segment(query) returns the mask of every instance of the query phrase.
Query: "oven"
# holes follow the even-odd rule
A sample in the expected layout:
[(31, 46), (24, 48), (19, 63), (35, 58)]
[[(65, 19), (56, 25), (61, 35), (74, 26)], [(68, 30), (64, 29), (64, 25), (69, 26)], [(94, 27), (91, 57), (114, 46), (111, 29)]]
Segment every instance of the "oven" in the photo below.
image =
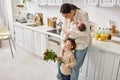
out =
[(50, 51), (52, 48), (53, 52), (54, 50), (56, 54), (59, 55), (60, 54), (61, 46), (61, 42), (60, 38), (54, 36), (48, 35), (47, 40), (47, 47)]

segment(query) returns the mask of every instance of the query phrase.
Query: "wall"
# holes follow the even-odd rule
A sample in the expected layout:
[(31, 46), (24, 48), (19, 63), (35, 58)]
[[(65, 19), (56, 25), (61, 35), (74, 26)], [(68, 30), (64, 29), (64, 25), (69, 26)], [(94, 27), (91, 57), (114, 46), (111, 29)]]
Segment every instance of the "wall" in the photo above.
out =
[[(120, 30), (120, 21), (119, 23), (120, 19), (120, 14), (119, 16), (120, 12), (120, 8), (110, 8), (112, 7), (108, 8), (102, 7), (98, 7), (84, 6), (84, 0), (78, 0), (72, 1), (74, 0), (70, 1), (72, 0), (64, 0), (64, 2), (71, 2), (75, 4), (82, 9), (88, 12), (89, 13), (89, 17), (90, 21), (92, 21), (96, 23), (101, 27), (107, 27), (111, 26), (109, 24), (109, 20), (111, 20), (115, 21), (115, 22), (119, 28)], [(42, 12), (44, 15), (44, 19), (45, 25), (47, 21), (46, 20), (47, 17), (55, 17), (53, 16), (61, 17), (60, 13), (59, 12), (60, 7), (58, 5), (57, 7), (51, 6), (43, 6), (41, 7), (37, 5), (32, 6), (34, 5), (30, 5), (30, 7), (28, 11), (34, 13), (38, 12)]]
[(88, 6), (84, 6), (84, 1), (82, 0), (77, 0), (73, 2), (75, 3), (73, 4), (75, 4), (81, 8), (81, 9), (85, 10), (89, 13), (89, 17), (90, 21), (92, 21), (98, 24), (99, 26), (104, 27), (109, 27), (110, 25), (109, 24), (109, 20), (113, 20), (119, 29), (120, 31), (120, 21), (119, 23), (120, 19), (120, 14), (119, 16), (120, 12), (120, 6), (119, 8), (107, 7), (109, 8), (102, 7), (98, 7)]

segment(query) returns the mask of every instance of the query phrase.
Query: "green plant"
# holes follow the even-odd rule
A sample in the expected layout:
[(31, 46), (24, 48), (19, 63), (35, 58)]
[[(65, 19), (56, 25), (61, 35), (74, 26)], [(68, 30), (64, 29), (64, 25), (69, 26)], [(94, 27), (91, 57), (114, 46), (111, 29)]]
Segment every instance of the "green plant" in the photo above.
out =
[(46, 61), (49, 61), (50, 60), (55, 62), (57, 57), (59, 60), (57, 60), (61, 63), (64, 63), (66, 61), (62, 61), (64, 60), (60, 57), (58, 57), (56, 53), (52, 50), (50, 50), (46, 49), (43, 55), (44, 55), (44, 58), (42, 58)]

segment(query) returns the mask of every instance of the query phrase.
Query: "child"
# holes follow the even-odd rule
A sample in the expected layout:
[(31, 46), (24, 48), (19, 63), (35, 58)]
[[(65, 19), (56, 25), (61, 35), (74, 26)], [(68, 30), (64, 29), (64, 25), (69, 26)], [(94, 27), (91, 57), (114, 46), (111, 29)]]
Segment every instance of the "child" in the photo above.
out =
[[(75, 39), (79, 37), (80, 36), (82, 36), (83, 37), (87, 35), (86, 32), (86, 25), (84, 23), (80, 21), (81, 22), (73, 22), (73, 20), (70, 24), (70, 26), (68, 30), (63, 33), (61, 33), (61, 37), (62, 41), (63, 41), (69, 37), (70, 38)], [(79, 35), (78, 36), (78, 34), (79, 34)]]
[[(64, 63), (61, 63), (60, 68), (60, 70), (62, 74), (62, 79), (60, 80), (70, 80), (71, 68), (76, 65), (76, 60), (74, 56), (73, 51), (75, 49), (76, 45), (74, 40), (69, 38), (65, 40), (64, 43), (64, 56), (60, 57), (63, 59)], [(59, 59), (58, 60), (59, 62)]]

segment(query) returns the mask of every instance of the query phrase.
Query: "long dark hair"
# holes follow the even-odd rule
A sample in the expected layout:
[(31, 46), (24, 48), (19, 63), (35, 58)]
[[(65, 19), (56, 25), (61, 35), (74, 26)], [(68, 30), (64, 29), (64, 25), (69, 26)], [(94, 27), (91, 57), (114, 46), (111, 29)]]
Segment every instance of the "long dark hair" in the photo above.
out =
[(65, 13), (70, 13), (71, 10), (75, 10), (79, 9), (80, 11), (80, 8), (79, 8), (73, 4), (67, 3), (63, 3), (65, 4), (62, 4), (60, 9), (60, 13), (67, 14)]

